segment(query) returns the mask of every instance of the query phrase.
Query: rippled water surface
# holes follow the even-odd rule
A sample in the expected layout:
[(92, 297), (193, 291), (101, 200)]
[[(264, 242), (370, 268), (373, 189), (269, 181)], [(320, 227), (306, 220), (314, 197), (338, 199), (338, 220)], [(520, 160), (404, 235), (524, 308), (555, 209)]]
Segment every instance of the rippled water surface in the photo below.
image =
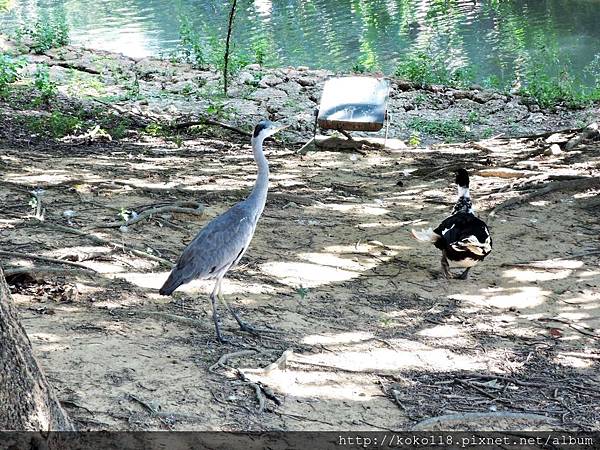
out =
[[(505, 81), (512, 79), (516, 70), (543, 45), (562, 57), (574, 71), (582, 71), (600, 52), (600, 0), (372, 0), (238, 0), (239, 10), (236, 18), (235, 39), (238, 51), (252, 52), (258, 42), (270, 49), (271, 61), (285, 65), (300, 65), (338, 70), (350, 69), (358, 63), (391, 73), (405, 54), (419, 50), (443, 52), (453, 65), (471, 64), (475, 66), (479, 79), (494, 76)], [(207, 41), (223, 38), (229, 5), (227, 0), (179, 1), (144, 0), (14, 0), (9, 11), (0, 14), (0, 29), (7, 30), (54, 13), (64, 14), (70, 27), (73, 42), (95, 48), (116, 51), (135, 57), (170, 54), (178, 48), (180, 17), (187, 17)]]

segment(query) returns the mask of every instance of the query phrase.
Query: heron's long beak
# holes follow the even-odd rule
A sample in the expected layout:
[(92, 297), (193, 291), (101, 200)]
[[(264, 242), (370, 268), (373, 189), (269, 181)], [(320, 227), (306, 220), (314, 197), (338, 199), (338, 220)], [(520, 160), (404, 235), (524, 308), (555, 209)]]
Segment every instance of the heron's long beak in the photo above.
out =
[(276, 127), (274, 132), (278, 132), (289, 127), (291, 125), (287, 124), (289, 125), (281, 125)]

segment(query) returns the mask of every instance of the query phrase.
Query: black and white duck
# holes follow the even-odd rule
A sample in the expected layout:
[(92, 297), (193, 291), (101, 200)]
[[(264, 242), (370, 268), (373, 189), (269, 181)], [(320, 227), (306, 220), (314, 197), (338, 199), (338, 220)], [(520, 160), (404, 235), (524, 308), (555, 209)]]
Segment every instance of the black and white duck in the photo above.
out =
[(456, 183), (458, 187), (458, 199), (453, 208), (452, 215), (448, 217), (435, 229), (417, 231), (413, 229), (412, 234), (418, 241), (431, 242), (442, 251), (441, 267), (443, 275), (447, 278), (453, 277), (449, 269), (453, 267), (460, 267), (465, 269), (456, 279), (467, 279), (469, 270), (488, 255), (492, 249), (492, 240), (487, 224), (475, 216), (469, 190), (469, 176), (465, 168), (460, 168), (456, 174)]

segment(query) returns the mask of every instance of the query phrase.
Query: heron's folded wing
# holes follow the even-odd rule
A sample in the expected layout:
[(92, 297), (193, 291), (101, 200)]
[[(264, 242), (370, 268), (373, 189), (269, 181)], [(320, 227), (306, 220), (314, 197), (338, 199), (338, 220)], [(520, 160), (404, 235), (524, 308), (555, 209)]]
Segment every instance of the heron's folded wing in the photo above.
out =
[(184, 250), (177, 263), (175, 270), (180, 271), (184, 279), (203, 278), (228, 267), (241, 256), (248, 246), (254, 233), (255, 225), (243, 205), (238, 204), (223, 214), (215, 218), (207, 224), (203, 228)]

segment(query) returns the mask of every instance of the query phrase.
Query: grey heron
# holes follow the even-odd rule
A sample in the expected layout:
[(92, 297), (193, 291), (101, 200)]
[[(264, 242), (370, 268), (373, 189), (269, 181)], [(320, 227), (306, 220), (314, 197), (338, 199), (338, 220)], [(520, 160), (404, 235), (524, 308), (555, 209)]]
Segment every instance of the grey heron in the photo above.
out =
[(222, 296), (221, 287), (223, 278), (229, 270), (237, 264), (247, 250), (252, 239), (259, 219), (265, 206), (268, 191), (269, 173), (268, 163), (263, 151), (263, 140), (286, 127), (275, 124), (265, 119), (255, 126), (251, 141), (254, 158), (258, 168), (258, 174), (253, 188), (249, 196), (206, 224), (191, 242), (186, 246), (165, 283), (158, 292), (162, 295), (170, 295), (180, 286), (196, 279), (215, 279), (216, 283), (210, 296), (217, 339), (222, 343), (229, 342), (222, 336), (219, 326), (216, 299), (220, 299), (239, 325), (242, 331), (256, 332), (258, 330), (240, 319)]

